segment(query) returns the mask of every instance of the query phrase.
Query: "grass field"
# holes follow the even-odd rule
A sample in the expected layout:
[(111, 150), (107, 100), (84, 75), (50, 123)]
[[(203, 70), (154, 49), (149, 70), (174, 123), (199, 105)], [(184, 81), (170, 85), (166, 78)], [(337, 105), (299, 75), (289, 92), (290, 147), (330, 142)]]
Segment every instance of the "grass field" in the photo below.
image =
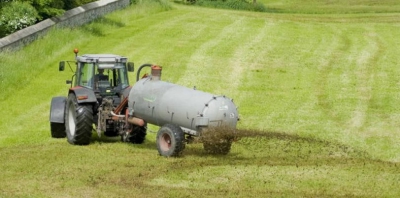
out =
[(372, 0), (289, 0), (258, 0), (256, 1), (262, 3), (265, 5), (272, 11), (284, 13), (298, 13), (321, 14), (331, 14), (333, 13), (338, 14), (361, 13), (400, 13), (400, 4), (395, 0), (386, 0), (382, 1)]
[[(306, 1), (298, 13), (287, 11), (296, 8), (295, 1), (258, 1), (283, 11), (279, 13), (257, 13), (212, 9), (171, 4), (171, 8), (165, 5), (145, 3), (117, 12), (81, 28), (55, 30), (17, 52), (0, 52), (0, 197), (254, 197), (399, 197), (400, 171), (400, 84), (399, 49), (400, 21), (399, 6), (393, 1), (343, 1)], [(155, 63), (163, 66), (163, 80), (217, 94), (226, 95), (234, 99), (241, 117), (238, 128), (243, 137), (233, 144), (231, 153), (223, 157), (204, 153), (201, 143), (187, 145), (182, 158), (166, 158), (158, 156), (155, 141), (157, 127), (152, 126), (144, 144), (136, 145), (121, 143), (118, 139), (93, 137), (93, 142), (87, 146), (72, 146), (64, 139), (51, 139), (48, 119), (50, 102), (52, 96), (65, 95), (69, 86), (64, 83), (73, 74), (68, 71), (58, 72), (58, 60), (73, 60), (73, 48), (79, 48), (82, 53), (113, 53), (127, 56), (138, 66), (144, 63)], [(136, 72), (129, 77), (133, 83)], [(321, 6), (326, 6), (326, 12), (321, 11)]]

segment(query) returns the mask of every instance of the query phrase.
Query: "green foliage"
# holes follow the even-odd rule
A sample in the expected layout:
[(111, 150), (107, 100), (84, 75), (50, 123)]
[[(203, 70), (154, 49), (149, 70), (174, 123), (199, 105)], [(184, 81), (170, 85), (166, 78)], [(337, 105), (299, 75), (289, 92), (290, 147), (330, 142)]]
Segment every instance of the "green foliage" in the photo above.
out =
[(33, 24), (38, 21), (39, 21), (59, 15), (63, 14), (65, 10), (69, 10), (82, 5), (95, 1), (96, 0), (2, 0), (0, 3), (0, 37), (2, 37), (9, 34)]
[(39, 16), (37, 12), (34, 7), (32, 7), (29, 3), (25, 2), (14, 1), (7, 4), (5, 4), (5, 6), (1, 8), (0, 13), (0, 37), (2, 37), (11, 33), (29, 26), (35, 23), (39, 17)]
[(64, 3), (63, 0), (23, 0), (29, 2), (36, 8), (36, 9), (41, 17), (42, 20), (45, 19), (62, 14), (64, 12), (63, 7), (64, 7)]
[(8, 3), (12, 1), (13, 0), (0, 0), (0, 9), (5, 5)]
[(192, 1), (190, 2), (194, 5), (209, 7), (225, 9), (242, 10), (264, 12), (268, 11), (266, 7), (263, 4), (250, 2), (246, 0), (198, 0), (196, 1)]
[(97, 0), (63, 0), (64, 2), (64, 8), (65, 10), (69, 10), (80, 6), (88, 3), (96, 1)]
[(130, 0), (131, 5), (132, 4), (141, 5), (149, 5), (153, 4), (158, 6), (156, 6), (154, 7), (159, 7), (159, 6), (164, 7), (170, 7), (170, 4), (168, 0)]
[(227, 4), (229, 8), (237, 10), (245, 10), (252, 11), (265, 12), (267, 9), (262, 5), (264, 4), (256, 3), (251, 3), (245, 0), (227, 0), (226, 3)]

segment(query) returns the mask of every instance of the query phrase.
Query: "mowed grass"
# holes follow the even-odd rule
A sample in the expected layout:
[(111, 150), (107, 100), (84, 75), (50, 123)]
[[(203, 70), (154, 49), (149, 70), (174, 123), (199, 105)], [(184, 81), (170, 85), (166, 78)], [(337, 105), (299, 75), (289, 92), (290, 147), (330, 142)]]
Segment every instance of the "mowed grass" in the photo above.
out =
[[(399, 79), (399, 40), (395, 37), (400, 34), (400, 15), (392, 12), (388, 4), (386, 14), (355, 14), (343, 15), (275, 14), (232, 11), (173, 5), (173, 9), (148, 4), (119, 11), (82, 28), (55, 30), (20, 51), (0, 53), (1, 94), (0, 99), (0, 197), (222, 197), (398, 197), (400, 180), (400, 138)], [(166, 158), (158, 156), (155, 143), (157, 127), (152, 126), (143, 145), (124, 144), (116, 138), (99, 138), (94, 135), (92, 144), (85, 146), (71, 146), (63, 139), (50, 139), (48, 116), (51, 97), (65, 94), (69, 86), (64, 83), (73, 74), (67, 70), (58, 73), (57, 65), (59, 60), (74, 60), (72, 50), (77, 46), (81, 53), (112, 53), (128, 56), (138, 66), (146, 62), (163, 65), (163, 80), (233, 98), (239, 109), (241, 119), (238, 125), (240, 139), (233, 143), (231, 153), (225, 156), (207, 155), (199, 143), (187, 145), (182, 158)], [(136, 73), (131, 73), (130, 77), (133, 85)]]
[(271, 12), (284, 13), (292, 13), (325, 14), (338, 14), (361, 13), (400, 13), (400, 5), (397, 0), (386, 0), (382, 1), (374, 0), (289, 0), (257, 0), (257, 2), (265, 5)]

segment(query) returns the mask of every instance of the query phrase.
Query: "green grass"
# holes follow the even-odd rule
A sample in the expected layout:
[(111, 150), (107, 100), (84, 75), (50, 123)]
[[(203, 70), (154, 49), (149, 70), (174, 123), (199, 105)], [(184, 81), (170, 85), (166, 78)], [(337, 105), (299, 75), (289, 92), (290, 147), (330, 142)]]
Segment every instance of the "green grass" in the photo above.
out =
[(270, 10), (274, 12), (283, 13), (298, 13), (321, 14), (338, 14), (361, 13), (400, 13), (400, 5), (397, 0), (386, 0), (382, 1), (374, 0), (257, 0), (258, 3), (263, 3)]
[[(54, 30), (44, 37), (27, 46), (20, 52), (0, 52), (0, 183), (0, 197), (240, 197), (399, 197), (400, 171), (400, 107), (398, 54), (400, 42), (396, 37), (399, 33), (400, 15), (392, 11), (392, 1), (380, 1), (386, 13), (334, 14), (253, 13), (174, 5), (173, 9), (153, 4), (133, 7), (117, 12), (81, 28)], [(138, 65), (145, 63), (155, 63), (163, 66), (163, 80), (217, 94), (223, 94), (233, 98), (239, 109), (241, 120), (238, 125), (242, 138), (233, 143), (231, 152), (226, 156), (207, 155), (199, 143), (187, 145), (182, 158), (166, 158), (158, 156), (155, 141), (157, 127), (152, 126), (144, 144), (138, 145), (125, 144), (115, 139), (93, 137), (93, 142), (87, 146), (72, 146), (64, 139), (50, 139), (48, 116), (51, 97), (66, 94), (68, 86), (64, 83), (72, 74), (69, 70), (58, 72), (58, 60), (73, 60), (73, 48), (79, 48), (81, 53), (111, 53), (125, 55)], [(289, 10), (293, 2), (279, 1), (281, 7)], [(136, 72), (129, 75), (133, 83)], [(337, 5), (347, 6), (337, 1)]]
[[(212, 0), (197, 0), (195, 5), (215, 8), (243, 10), (250, 10), (273, 13), (312, 14), (332, 14), (377, 13), (400, 13), (400, 5), (397, 0), (386, 0), (382, 1), (374, 0), (304, 0), (256, 0), (257, 6), (255, 7), (249, 6), (252, 5), (253, 0)], [(185, 0), (175, 0), (175, 2), (184, 3), (190, 2)]]

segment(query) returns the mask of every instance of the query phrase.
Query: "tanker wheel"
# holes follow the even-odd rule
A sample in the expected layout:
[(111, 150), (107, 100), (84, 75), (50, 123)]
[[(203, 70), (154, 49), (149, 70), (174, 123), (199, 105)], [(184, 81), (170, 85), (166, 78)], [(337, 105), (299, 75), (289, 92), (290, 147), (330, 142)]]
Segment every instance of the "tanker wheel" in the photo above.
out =
[(51, 122), (50, 125), (51, 133), (51, 137), (54, 138), (64, 138), (66, 137), (66, 133), (65, 124), (63, 123), (55, 123)]
[(185, 142), (184, 133), (180, 127), (176, 125), (170, 124), (166, 124), (160, 128), (157, 134), (156, 141), (158, 151), (160, 155), (167, 157), (176, 157), (181, 155), (185, 147)]
[(144, 126), (140, 127), (140, 126), (133, 125), (129, 126), (132, 127), (132, 131), (129, 133), (124, 132), (121, 136), (121, 140), (124, 142), (129, 142), (135, 144), (142, 144), (144, 141), (147, 134), (147, 122)]
[(203, 142), (203, 146), (205, 151), (210, 154), (225, 155), (229, 153), (231, 148), (232, 142), (231, 140), (221, 139), (218, 141), (211, 141)]
[(85, 145), (89, 144), (91, 139), (92, 133), (93, 118), (93, 114), (92, 105), (86, 104), (78, 104), (75, 94), (70, 94), (67, 100), (66, 112), (65, 119), (65, 125), (68, 142), (75, 145)]

